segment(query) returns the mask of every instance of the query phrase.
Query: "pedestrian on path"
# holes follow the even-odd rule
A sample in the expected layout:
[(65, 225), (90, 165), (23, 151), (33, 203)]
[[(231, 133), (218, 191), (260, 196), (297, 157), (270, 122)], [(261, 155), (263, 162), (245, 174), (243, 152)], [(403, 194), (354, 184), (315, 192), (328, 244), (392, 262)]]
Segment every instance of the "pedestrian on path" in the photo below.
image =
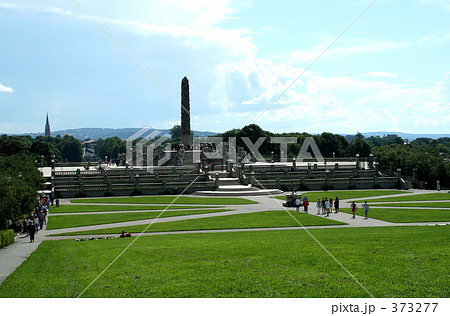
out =
[(305, 195), (303, 199), (304, 212), (307, 213), (308, 213), (308, 209), (309, 203), (308, 199)]
[(327, 198), (325, 201), (326, 214), (325, 217), (329, 217), (330, 211), (330, 203)]
[(363, 205), (365, 213), (365, 219), (368, 219), (368, 216), (369, 206), (366, 200), (365, 203)]
[(28, 231), (30, 238), (30, 243), (34, 243), (35, 238), (36, 228), (34, 224), (35, 223), (30, 223), (30, 225), (28, 227)]
[(351, 205), (351, 210), (352, 208), (353, 217), (351, 218), (355, 219), (355, 213), (357, 209), (357, 206), (354, 201), (353, 201)]
[(56, 207), (59, 207), (60, 203), (59, 198), (57, 198), (56, 201)]
[(317, 201), (316, 207), (317, 209), (317, 215), (320, 215), (321, 211), (321, 202), (319, 198)]
[(336, 197), (334, 203), (335, 209), (335, 213), (338, 213), (339, 211), (339, 199), (340, 198)]
[(299, 210), (301, 203), (300, 197), (297, 197), (295, 201), (296, 211), (299, 212)]
[(437, 187), (437, 191), (440, 191), (441, 186), (440, 188), (440, 182), (438, 179), (436, 183)]

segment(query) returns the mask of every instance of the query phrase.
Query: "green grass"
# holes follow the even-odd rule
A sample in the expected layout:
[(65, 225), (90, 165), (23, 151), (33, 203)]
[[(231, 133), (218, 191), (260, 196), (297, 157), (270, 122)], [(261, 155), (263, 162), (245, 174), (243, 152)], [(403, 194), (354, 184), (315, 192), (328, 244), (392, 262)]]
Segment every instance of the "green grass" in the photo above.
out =
[(370, 203), (371, 206), (382, 206), (387, 207), (385, 206), (393, 207), (397, 206), (402, 207), (421, 207), (442, 208), (450, 208), (450, 202), (423, 202), (425, 203), (418, 202), (410, 203), (412, 202), (408, 202), (402, 203), (404, 202), (400, 203), (391, 203), (393, 204), (385, 203)]
[[(422, 194), (406, 196), (396, 197), (391, 197), (375, 199), (370, 200), (370, 202), (381, 202), (412, 201), (429, 201), (446, 200), (450, 200), (450, 194), (448, 193), (430, 193), (428, 194)], [(358, 201), (359, 204), (362, 201)]]
[(177, 196), (143, 196), (139, 197), (123, 197), (101, 198), (92, 198), (75, 200), (71, 200), (71, 203), (105, 203), (112, 204), (110, 203), (127, 204), (184, 204), (197, 205), (201, 204), (206, 205), (235, 205), (254, 204), (258, 204), (257, 202), (242, 198), (220, 198), (198, 197), (191, 197), (181, 196), (177, 198)]
[[(166, 209), (165, 205), (110, 205), (60, 205), (59, 207), (53, 206), (50, 207), (50, 214), (65, 213), (70, 213), (93, 212), (99, 212), (122, 211), (147, 210), (162, 210)], [(171, 206), (167, 209), (196, 209), (200, 206)], [(214, 206), (205, 206), (201, 208), (211, 208)]]
[[(87, 226), (112, 223), (132, 221), (156, 218), (163, 211), (153, 211), (151, 212), (137, 212), (127, 213), (105, 214), (62, 215), (54, 216), (50, 216), (48, 220), (47, 230), (75, 227)], [(165, 211), (159, 218), (188, 215), (219, 212), (230, 211), (227, 209), (212, 209), (208, 210), (199, 210), (177, 211)]]
[[(355, 191), (351, 190), (346, 191), (312, 191), (302, 195), (302, 197), (306, 195), (310, 202), (315, 201), (320, 198), (321, 199), (325, 197), (332, 198), (333, 200), (338, 196), (340, 200), (361, 198), (362, 197), (368, 197), (388, 195), (408, 193), (411, 193), (407, 191), (391, 190), (357, 190)], [(274, 198), (283, 200), (287, 199), (283, 196), (278, 196)], [(286, 192), (286, 194), (290, 194), (290, 192)]]
[[(369, 297), (362, 287), (303, 230), (290, 231), (278, 231), (172, 235), (141, 237), (103, 274), (91, 286), (81, 297), (330, 297)], [(450, 227), (446, 226), (430, 227), (396, 227), (320, 229), (311, 232), (336, 259), (375, 297), (396, 298), (402, 297), (447, 298), (450, 294), (448, 285), (449, 241)], [(76, 242), (71, 240), (57, 241), (46, 241), (10, 276), (0, 285), (0, 297), (77, 297), (130, 243), (133, 238)]]
[[(439, 222), (450, 221), (450, 210), (430, 209), (390, 209), (374, 208), (370, 208), (368, 213), (368, 217), (371, 218), (390, 222), (399, 223), (427, 222)], [(355, 215), (366, 216), (363, 209), (359, 204), (357, 210)], [(341, 211), (352, 214), (351, 209), (341, 209)]]
[[(145, 232), (181, 231), (225, 229), (254, 228), (281, 227), (295, 227), (299, 226), (295, 220), (284, 211), (264, 211), (261, 212), (242, 214), (219, 216), (209, 218), (191, 219), (172, 222), (156, 223), (152, 224)], [(307, 226), (338, 225), (345, 225), (345, 223), (294, 211), (289, 211), (302, 225)], [(116, 228), (111, 228), (62, 234), (60, 235), (81, 235), (104, 234), (120, 234), (124, 229), (126, 232), (137, 233), (141, 232), (149, 225), (137, 225), (133, 226), (127, 226)]]

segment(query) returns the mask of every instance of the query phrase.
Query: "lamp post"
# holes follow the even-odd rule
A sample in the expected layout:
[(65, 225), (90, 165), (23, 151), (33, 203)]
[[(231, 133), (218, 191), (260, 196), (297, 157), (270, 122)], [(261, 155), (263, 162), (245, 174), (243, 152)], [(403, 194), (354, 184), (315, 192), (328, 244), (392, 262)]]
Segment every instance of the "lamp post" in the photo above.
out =
[(326, 169), (325, 172), (325, 184), (328, 188), (329, 184), (330, 170), (328, 169)]

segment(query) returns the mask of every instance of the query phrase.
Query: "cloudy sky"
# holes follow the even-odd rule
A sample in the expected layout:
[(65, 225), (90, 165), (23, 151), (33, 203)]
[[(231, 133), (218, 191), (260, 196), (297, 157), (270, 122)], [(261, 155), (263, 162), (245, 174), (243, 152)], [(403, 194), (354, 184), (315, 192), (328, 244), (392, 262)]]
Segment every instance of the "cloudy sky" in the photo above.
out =
[(450, 0), (377, 0), (359, 19), (355, 20), (374, 0), (280, 0), (276, 1), (252, 0), (169, 0), (163, 1), (128, 0), (0, 0), (0, 133), (43, 132), (47, 111), (53, 130), (87, 127), (142, 127), (169, 128), (179, 123), (180, 80), (186, 75), (190, 81), (191, 93), (192, 129), (219, 132), (253, 123), (272, 131), (292, 131), (348, 133), (378, 131), (391, 131), (417, 133), (450, 133)]

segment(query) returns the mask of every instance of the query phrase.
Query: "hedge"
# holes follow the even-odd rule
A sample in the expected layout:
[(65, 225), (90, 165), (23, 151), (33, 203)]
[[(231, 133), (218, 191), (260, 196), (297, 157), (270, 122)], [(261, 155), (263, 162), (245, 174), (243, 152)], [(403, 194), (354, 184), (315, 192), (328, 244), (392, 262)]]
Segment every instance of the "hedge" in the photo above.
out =
[(2, 248), (14, 242), (15, 238), (15, 234), (13, 230), (0, 230), (0, 248)]

